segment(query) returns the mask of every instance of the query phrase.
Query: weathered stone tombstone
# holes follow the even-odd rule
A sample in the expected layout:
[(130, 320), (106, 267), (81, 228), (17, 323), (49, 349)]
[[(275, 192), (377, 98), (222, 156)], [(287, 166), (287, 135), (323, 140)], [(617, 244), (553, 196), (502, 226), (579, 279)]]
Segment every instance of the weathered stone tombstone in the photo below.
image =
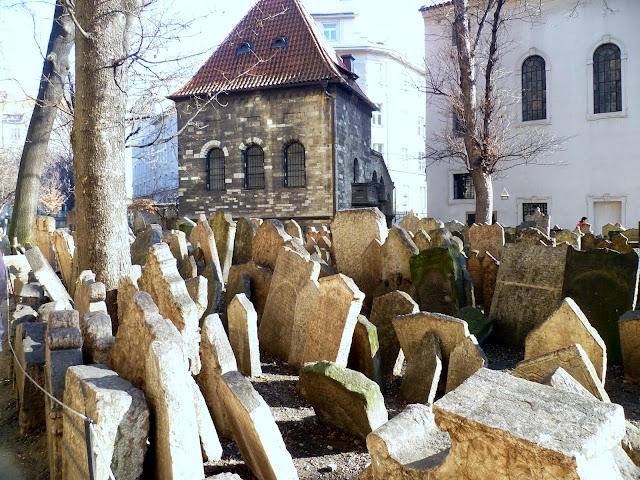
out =
[(620, 229), (616, 227), (616, 225), (609, 223), (607, 223), (602, 227), (601, 232), (602, 237), (606, 239), (609, 239), (609, 233), (613, 231), (619, 231)]
[(539, 207), (536, 207), (535, 211), (530, 214), (525, 216), (525, 222), (532, 222), (535, 224), (535, 228), (539, 229), (541, 231), (548, 237), (550, 236), (550, 216), (546, 215), (541, 212)]
[(533, 227), (527, 227), (518, 231), (514, 240), (514, 243), (518, 243), (535, 246), (540, 245), (551, 246), (555, 246), (555, 240), (537, 228)]
[(628, 253), (632, 251), (633, 247), (629, 245), (628, 237), (627, 239), (626, 234), (625, 230), (625, 234), (621, 233), (614, 236), (611, 241), (611, 249), (612, 249), (620, 253)]
[(315, 313), (319, 291), (319, 284), (317, 280), (310, 280), (298, 293), (295, 306), (293, 327), (290, 333), (291, 338), (288, 362), (292, 367), (299, 369), (303, 363), (305, 345), (308, 332), (309, 324)]
[(431, 234), (431, 232), (437, 229), (444, 228), (444, 223), (439, 219), (429, 217), (425, 218), (421, 218), (418, 222), (417, 229), (423, 228), (427, 234)]
[(599, 380), (604, 384), (605, 380), (607, 363), (605, 343), (579, 307), (571, 298), (565, 298), (557, 309), (545, 320), (528, 334), (525, 341), (525, 360), (568, 347), (574, 344), (580, 344), (595, 367)]
[(638, 269), (639, 261), (638, 254), (634, 251), (624, 254), (609, 250), (596, 249), (583, 252), (569, 249), (564, 277), (563, 297), (571, 297), (585, 314), (591, 324), (598, 332), (606, 344), (608, 361), (613, 364), (621, 364), (620, 340), (618, 326), (618, 318), (625, 312), (636, 308), (636, 292), (638, 288)]
[(112, 331), (112, 324), (111, 319), (106, 311), (97, 311), (86, 313), (80, 320), (80, 327), (83, 338), (83, 357), (86, 364), (98, 363), (110, 366), (110, 352), (115, 340)]
[(470, 250), (478, 250), (478, 257), (484, 257), (487, 251), (496, 259), (500, 261), (505, 242), (504, 227), (497, 222), (491, 225), (483, 224), (474, 224), (469, 227), (469, 246)]
[(57, 266), (55, 253), (53, 245), (53, 233), (56, 228), (55, 218), (48, 216), (38, 216), (36, 219), (36, 244), (53, 269)]
[(165, 234), (165, 238), (169, 246), (171, 252), (176, 260), (179, 271), (182, 271), (183, 267), (183, 263), (187, 261), (189, 255), (186, 236), (185, 232), (178, 230), (172, 230)]
[(379, 351), (379, 342), (376, 326), (369, 322), (365, 316), (359, 315), (355, 327), (348, 359), (347, 368), (357, 371), (361, 373), (378, 384), (383, 393), (385, 389), (382, 373)]
[(224, 283), (222, 271), (218, 254), (216, 240), (212, 230), (204, 214), (200, 214), (197, 225), (192, 234), (196, 237), (203, 254), (205, 262), (205, 268), (202, 275), (208, 280), (208, 305), (210, 314), (215, 312), (221, 298)]
[(365, 296), (358, 288), (351, 278), (341, 274), (319, 279), (319, 290), (315, 313), (308, 323), (308, 330), (303, 357), (304, 363), (325, 360), (331, 361), (341, 366), (346, 366), (354, 329)]
[(72, 303), (70, 295), (56, 274), (47, 260), (40, 251), (38, 246), (26, 251), (25, 254), (34, 275), (46, 290), (52, 301), (65, 301), (70, 307)]
[(320, 421), (360, 438), (364, 440), (369, 433), (388, 421), (388, 414), (378, 385), (361, 373), (351, 370), (328, 361), (320, 361), (313, 363), (306, 363), (303, 367), (300, 374), (300, 386), (313, 408)]
[(370, 274), (363, 265), (362, 259), (364, 253), (370, 245), (372, 241), (377, 240), (383, 245), (388, 235), (385, 216), (376, 208), (339, 210), (336, 214), (331, 225), (333, 248), (337, 271), (351, 278), (358, 285), (365, 283)]
[(209, 219), (209, 224), (215, 237), (218, 256), (221, 266), (224, 281), (228, 280), (228, 274), (232, 263), (236, 228), (236, 222), (233, 221), (231, 214), (225, 212), (222, 209), (218, 209), (213, 217)]
[(96, 275), (90, 270), (86, 270), (80, 273), (76, 282), (74, 301), (74, 306), (78, 313), (81, 320), (87, 313), (100, 311), (107, 312), (106, 302), (106, 288), (103, 282), (96, 282)]
[(299, 240), (299, 242), (303, 244), (305, 243), (304, 238), (301, 227), (297, 221), (293, 219), (290, 219), (283, 222), (284, 227), (286, 232), (293, 238)]
[(436, 333), (428, 331), (416, 345), (411, 355), (407, 360), (407, 366), (404, 375), (400, 391), (400, 395), (409, 403), (418, 403), (429, 404), (433, 403), (442, 372), (442, 355), (440, 349), (440, 340)]
[(368, 313), (371, 309), (371, 305), (373, 301), (377, 287), (381, 281), (382, 275), (382, 244), (379, 240), (374, 239), (365, 250), (361, 257), (362, 271), (361, 283), (357, 286), (365, 293), (365, 300), (363, 306), (363, 312)]
[(414, 214), (413, 209), (406, 214), (398, 224), (398, 225), (404, 229), (408, 232), (415, 234), (418, 230), (418, 224), (419, 218)]
[(431, 247), (431, 238), (427, 232), (423, 229), (419, 229), (414, 235), (413, 240), (419, 251), (425, 250)]
[(565, 229), (560, 231), (555, 234), (555, 238), (556, 244), (565, 243), (579, 250), (580, 250), (581, 246), (581, 235), (577, 232)]
[(482, 262), (483, 258), (479, 256), (479, 250), (471, 250), (467, 262), (467, 271), (468, 271), (473, 283), (475, 301), (477, 305), (485, 306), (486, 305), (484, 297), (483, 282), (483, 269)]
[(557, 308), (564, 297), (569, 295), (563, 294), (564, 273), (567, 262), (567, 247), (560, 246), (554, 248), (521, 244), (507, 244), (504, 248), (491, 305), (490, 317), (495, 321), (495, 334), (500, 342), (511, 345), (523, 345), (526, 335), (534, 328), (545, 320)]
[(130, 245), (131, 259), (132, 263), (143, 267), (147, 259), (147, 255), (148, 251), (151, 246), (162, 242), (162, 227), (157, 224), (151, 224), (137, 233), (134, 243)]
[[(270, 289), (273, 274), (270, 269), (253, 261), (232, 266), (230, 270), (229, 279), (225, 293), (224, 306), (224, 312), (235, 295), (239, 293), (245, 293), (255, 307), (258, 317), (258, 324), (260, 324)], [(247, 276), (249, 279), (248, 289), (246, 281)]]
[(281, 247), (281, 251), (278, 255), (262, 317), (260, 322), (259, 335), (261, 346), (264, 350), (281, 359), (288, 359), (291, 347), (291, 338), (290, 333), (293, 329), (295, 318), (295, 311), (298, 294), (310, 281), (318, 280), (320, 271), (320, 264), (312, 260), (307, 253), (301, 253), (294, 251), (287, 247)]
[(409, 282), (411, 278), (410, 260), (413, 255), (417, 255), (419, 251), (417, 247), (407, 232), (402, 227), (394, 226), (389, 231), (388, 235), (381, 249), (381, 280), (388, 280), (395, 275), (398, 275)]
[(232, 264), (239, 264), (247, 262), (251, 260), (253, 240), (257, 232), (258, 227), (253, 222), (246, 218), (242, 217), (236, 221), (236, 228)]
[(478, 344), (474, 336), (471, 335), (466, 338), (454, 348), (449, 357), (449, 366), (447, 372), (446, 393), (451, 392), (457, 388), (480, 369), (487, 366), (488, 361), (482, 349)]
[(630, 310), (621, 315), (618, 321), (620, 341), (621, 341), (621, 352), (625, 378), (631, 381), (640, 382), (640, 310)]
[(581, 237), (581, 250), (583, 251), (590, 250), (596, 248), (596, 245), (597, 241), (595, 236), (590, 232), (585, 232)]
[(41, 386), (45, 384), (45, 339), (47, 324), (39, 322), (27, 322), (17, 325), (14, 343), (17, 358), (22, 368), (14, 368), (15, 374), (15, 386), (17, 393), (17, 404), (20, 431), (23, 435), (32, 429), (45, 425), (45, 398), (43, 393), (30, 381), (26, 377), (22, 369)]
[(236, 371), (230, 371), (222, 375), (222, 381), (220, 385), (220, 397), (227, 412), (230, 425), (233, 432), (233, 436), (247, 465), (258, 478), (266, 480), (297, 480), (298, 476), (290, 454), (287, 450), (269, 407), (258, 393), (254, 389), (249, 380)]
[(541, 383), (560, 366), (565, 370), (598, 399), (603, 401), (610, 402), (609, 397), (605, 390), (603, 385), (599, 378), (595, 368), (583, 348), (578, 343), (573, 345), (538, 356), (524, 360), (518, 363), (515, 368), (514, 375), (535, 382)]
[(452, 238), (451, 234), (447, 229), (443, 227), (444, 228), (438, 228), (430, 231), (429, 233), (431, 240), (431, 247), (449, 247), (452, 243)]
[(260, 375), (262, 372), (260, 362), (260, 353), (258, 337), (257, 315), (253, 306), (244, 294), (239, 294), (234, 297), (227, 310), (227, 319), (229, 331), (229, 341), (234, 352), (238, 365), (239, 371), (248, 376), (253, 377)]
[[(418, 305), (406, 292), (395, 291), (374, 299), (370, 319), (371, 323), (376, 326), (378, 334), (379, 350), (382, 366), (383, 375), (389, 375), (393, 373), (399, 357), (400, 351), (400, 345), (393, 325), (392, 320), (399, 315), (412, 314), (418, 313), (419, 309)], [(400, 364), (404, 358), (403, 354)]]
[(252, 259), (258, 263), (266, 266), (273, 270), (275, 268), (277, 259), (282, 247), (293, 239), (285, 230), (284, 225), (278, 220), (265, 220), (259, 227), (256, 235), (253, 240), (252, 247)]
[(73, 260), (75, 249), (75, 245), (73, 237), (67, 232), (61, 229), (53, 231), (52, 240), (57, 264), (61, 274), (63, 282), (72, 297), (74, 294), (74, 273)]
[[(70, 367), (67, 374), (64, 396), (65, 404), (94, 420), (93, 429), (96, 433), (96, 456), (93, 460), (96, 479), (109, 479), (111, 470), (115, 478), (124, 478), (135, 479), (141, 477), (149, 430), (149, 412), (143, 392), (121, 378), (113, 371), (101, 365), (81, 365)], [(62, 468), (63, 478), (68, 480), (89, 478), (84, 419), (65, 409), (64, 414), (64, 427), (62, 438)]]
[(163, 317), (169, 319), (176, 327), (182, 336), (184, 343), (185, 352), (189, 360), (190, 371), (195, 375), (199, 373), (201, 366), (198, 350), (200, 340), (199, 325), (199, 315), (196, 305), (189, 295), (184, 281), (177, 271), (176, 261), (167, 244), (155, 244), (149, 250), (148, 257), (141, 276), (138, 282), (140, 289), (150, 294)]
[(465, 304), (465, 299), (462, 270), (459, 259), (459, 254), (454, 247), (432, 247), (411, 258), (410, 262), (412, 283), (416, 290), (418, 304), (421, 310), (425, 311), (443, 313), (452, 315)]

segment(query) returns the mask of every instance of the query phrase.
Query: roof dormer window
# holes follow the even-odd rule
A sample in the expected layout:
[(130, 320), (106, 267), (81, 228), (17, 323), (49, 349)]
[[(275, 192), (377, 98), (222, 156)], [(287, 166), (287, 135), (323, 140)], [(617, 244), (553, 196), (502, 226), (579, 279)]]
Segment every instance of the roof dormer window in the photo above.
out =
[(288, 37), (284, 36), (279, 36), (273, 41), (271, 45), (271, 49), (284, 48), (288, 48)]
[(253, 43), (249, 41), (242, 41), (236, 49), (236, 54), (237, 56), (241, 56), (251, 52), (253, 52)]

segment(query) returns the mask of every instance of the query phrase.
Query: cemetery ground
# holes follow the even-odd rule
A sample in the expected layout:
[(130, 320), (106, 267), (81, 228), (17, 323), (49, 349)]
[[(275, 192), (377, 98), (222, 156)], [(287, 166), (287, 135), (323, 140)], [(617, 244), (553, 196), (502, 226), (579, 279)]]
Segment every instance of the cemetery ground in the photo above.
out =
[[(363, 441), (318, 422), (310, 404), (297, 394), (298, 377), (289, 366), (263, 353), (261, 359), (262, 375), (251, 379), (254, 386), (270, 407), (301, 480), (343, 480), (356, 478), (371, 460)], [(19, 434), (16, 400), (9, 371), (10, 352), (4, 337), (0, 356), (0, 480), (45, 480), (49, 478), (46, 432), (44, 428), (24, 435)], [(605, 387), (613, 402), (624, 406), (626, 419), (640, 427), (640, 385), (624, 381), (622, 366), (609, 365)], [(205, 474), (210, 475), (231, 471), (246, 480), (255, 479), (242, 460), (239, 450), (233, 442), (223, 440), (224, 455), (221, 461), (205, 464)], [(488, 340), (482, 346), (489, 360), (488, 368), (510, 372), (523, 357), (523, 351), (499, 346)], [(394, 377), (385, 399), (390, 419), (403, 410), (406, 404), (398, 395), (401, 377)]]

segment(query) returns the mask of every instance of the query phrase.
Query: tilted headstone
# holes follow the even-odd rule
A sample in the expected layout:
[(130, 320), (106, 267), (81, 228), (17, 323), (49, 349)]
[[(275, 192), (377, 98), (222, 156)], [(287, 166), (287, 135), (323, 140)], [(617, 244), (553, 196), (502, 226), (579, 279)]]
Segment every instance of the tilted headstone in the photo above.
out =
[(368, 378), (376, 382), (383, 393), (385, 389), (381, 366), (379, 351), (379, 344), (377, 332), (377, 328), (362, 315), (358, 315), (358, 320), (355, 327), (348, 359), (347, 368), (357, 371), (363, 374)]
[(56, 228), (55, 218), (48, 216), (38, 216), (36, 219), (36, 244), (52, 268), (57, 267), (52, 235)]
[(618, 322), (621, 347), (621, 352), (625, 378), (631, 381), (640, 382), (640, 310), (630, 310), (620, 316)]
[(521, 244), (507, 244), (504, 248), (491, 305), (490, 317), (494, 320), (495, 328), (494, 334), (501, 343), (512, 345), (523, 345), (527, 334), (546, 319), (560, 304), (563, 298), (568, 295), (563, 295), (563, 285), (567, 256), (567, 247), (558, 247), (554, 248)]
[(266, 266), (273, 270), (275, 268), (277, 259), (282, 247), (293, 239), (285, 230), (284, 225), (278, 220), (265, 220), (259, 228), (256, 235), (253, 240), (252, 249), (252, 259), (258, 263)]
[(618, 320), (623, 313), (636, 307), (636, 293), (638, 289), (638, 271), (639, 257), (636, 251), (622, 254), (609, 250), (596, 249), (584, 252), (569, 249), (564, 277), (563, 297), (571, 297), (584, 313), (590, 323), (598, 332), (606, 344), (608, 360), (611, 364), (621, 364), (621, 356)]
[(555, 246), (555, 240), (550, 237), (542, 231), (534, 227), (527, 227), (521, 229), (518, 231), (514, 240), (514, 243), (518, 243), (535, 246), (541, 245), (550, 246)]
[(400, 345), (392, 321), (397, 315), (413, 314), (418, 313), (419, 308), (415, 301), (405, 292), (395, 291), (374, 299), (370, 317), (371, 323), (376, 326), (378, 334), (379, 348), (379, 352), (381, 360), (383, 375), (388, 375), (392, 374), (400, 353)]
[(388, 415), (379, 386), (374, 382), (361, 373), (351, 370), (328, 361), (304, 364), (300, 374), (300, 386), (320, 421), (364, 440), (370, 432), (387, 422)]
[(232, 263), (233, 265), (249, 262), (252, 257), (252, 246), (254, 237), (257, 233), (258, 227), (251, 221), (243, 217), (237, 220), (234, 241), (234, 246)]
[(414, 234), (413, 240), (419, 251), (425, 250), (431, 247), (431, 238), (428, 233), (426, 233), (424, 229), (420, 229)]
[(67, 231), (60, 229), (53, 231), (52, 240), (56, 257), (56, 261), (61, 274), (63, 283), (71, 295), (73, 295), (75, 285), (73, 260), (75, 248), (74, 238)]
[(382, 275), (382, 243), (378, 240), (374, 238), (361, 256), (362, 272), (362, 276), (359, 287), (366, 296), (363, 306), (363, 310), (365, 313), (370, 311), (377, 287), (381, 281)]
[(319, 291), (319, 284), (317, 280), (310, 280), (298, 293), (295, 306), (293, 327), (290, 333), (291, 340), (288, 361), (291, 366), (298, 369), (302, 366), (303, 362), (305, 345), (309, 327), (311, 320), (315, 314)]
[[(227, 319), (229, 331), (229, 341), (234, 352), (238, 365), (238, 370), (249, 377), (259, 376), (262, 372), (260, 362), (260, 351), (258, 339), (257, 314), (252, 304), (244, 294), (237, 294), (228, 306), (227, 313)], [(288, 333), (282, 332), (283, 336)]]
[(230, 371), (222, 375), (222, 380), (219, 391), (221, 400), (227, 412), (234, 438), (245, 462), (256, 477), (265, 480), (295, 480), (299, 478), (292, 460), (291, 456), (287, 450), (279, 430), (274, 420), (270, 409), (263, 399), (255, 390), (249, 380), (236, 371)]
[(484, 304), (484, 309), (487, 314), (491, 311), (492, 303), (495, 291), (498, 273), (500, 264), (491, 254), (487, 253), (482, 261), (483, 280), (483, 287), (482, 285)]
[(426, 333), (416, 345), (411, 355), (407, 360), (407, 366), (404, 374), (400, 391), (400, 395), (409, 403), (418, 403), (429, 404), (433, 403), (442, 372), (442, 357), (439, 344), (440, 342), (436, 333), (430, 331)]
[[(67, 372), (64, 399), (66, 405), (94, 420), (92, 427), (95, 433), (96, 453), (93, 461), (96, 479), (110, 479), (110, 470), (114, 477), (136, 479), (142, 475), (149, 431), (149, 411), (143, 392), (121, 378), (113, 371), (102, 365), (80, 365), (70, 367)], [(62, 444), (62, 462), (63, 478), (70, 480), (82, 480), (90, 478), (88, 463), (84, 420), (73, 413), (64, 409), (64, 425)]]
[(606, 348), (604, 342), (596, 330), (592, 327), (587, 318), (575, 302), (570, 298), (565, 298), (557, 309), (545, 320), (528, 334), (525, 341), (525, 360), (535, 357), (576, 344), (580, 344), (589, 357), (595, 368), (599, 379), (604, 385), (607, 365)]
[(439, 219), (429, 217), (427, 218), (423, 218), (419, 219), (417, 227), (418, 229), (423, 228), (429, 235), (433, 231), (444, 227), (444, 223)]
[(382, 245), (388, 236), (385, 216), (376, 208), (353, 209), (341, 210), (337, 212), (331, 224), (333, 247), (337, 271), (351, 278), (358, 285), (365, 282), (370, 275), (362, 261), (363, 255), (373, 240), (378, 240)]
[(413, 234), (417, 233), (418, 227), (418, 223), (419, 219), (411, 209), (401, 220), (398, 225), (407, 231)]
[(54, 301), (60, 300), (68, 303), (70, 308), (72, 304), (71, 297), (45, 257), (44, 257), (38, 247), (34, 247), (24, 253), (35, 276), (46, 290), (49, 297)]
[(295, 320), (295, 309), (297, 297), (300, 291), (307, 285), (309, 281), (318, 280), (320, 271), (320, 264), (312, 260), (308, 254), (294, 251), (287, 247), (282, 247), (282, 251), (278, 255), (275, 268), (271, 279), (269, 292), (260, 324), (259, 333), (261, 348), (265, 351), (281, 359), (288, 359), (291, 346), (291, 334)]
[(200, 346), (200, 354), (203, 362), (203, 366), (200, 373), (197, 377), (197, 381), (210, 411), (217, 430), (220, 436), (228, 439), (232, 438), (231, 427), (227, 418), (228, 414), (222, 404), (221, 395), (219, 391), (224, 373), (237, 370), (237, 362), (233, 351), (218, 315), (214, 314), (205, 318), (202, 327), (202, 338)]
[[(224, 306), (225, 311), (235, 295), (239, 293), (245, 293), (254, 305), (258, 316), (258, 324), (260, 324), (263, 312), (264, 312), (269, 292), (273, 274), (270, 269), (253, 261), (237, 265), (233, 265), (230, 271), (229, 279), (225, 293)], [(249, 277), (249, 287), (247, 290), (246, 278)]]
[(476, 305), (481, 306), (485, 306), (483, 286), (483, 270), (482, 263), (483, 257), (479, 257), (479, 250), (471, 250), (467, 260), (467, 269), (472, 280)]
[(411, 277), (410, 261), (411, 257), (418, 254), (419, 250), (407, 232), (401, 227), (393, 226), (390, 230), (381, 250), (381, 279), (384, 281), (398, 275), (403, 278), (410, 281)]
[(491, 225), (483, 224), (474, 224), (469, 227), (469, 249), (478, 250), (478, 256), (484, 257), (486, 252), (490, 252), (495, 259), (500, 260), (505, 242), (504, 227), (497, 222)]
[(169, 245), (172, 254), (177, 262), (178, 269), (182, 270), (183, 263), (186, 261), (189, 255), (185, 232), (178, 230), (170, 230), (165, 236), (166, 240)]
[(205, 214), (200, 214), (198, 221), (197, 226), (194, 230), (194, 234), (198, 241), (204, 257), (205, 263), (205, 268), (203, 274), (208, 281), (208, 285), (209, 293), (208, 298), (209, 312), (213, 313), (215, 308), (218, 304), (224, 282), (220, 260), (218, 256), (216, 239), (207, 220)]
[(416, 256), (412, 257), (410, 261), (413, 284), (416, 290), (418, 305), (422, 311), (436, 312), (452, 315), (465, 304), (465, 296), (463, 282), (463, 272), (457, 250), (452, 247), (433, 247), (421, 252)]
[(598, 399), (606, 402), (610, 401), (601, 381), (598, 377), (596, 370), (583, 348), (578, 343), (573, 345), (535, 357), (524, 360), (518, 363), (514, 372), (514, 375), (531, 381), (541, 383), (560, 366), (565, 370)]
[(297, 239), (300, 243), (304, 244), (304, 238), (301, 227), (297, 221), (293, 219), (290, 219), (283, 222), (285, 230), (292, 238)]
[(232, 263), (234, 247), (236, 224), (233, 220), (231, 214), (224, 212), (224, 210), (218, 209), (213, 217), (209, 219), (209, 223), (215, 237), (217, 250), (222, 270), (223, 279), (226, 281), (228, 278), (228, 274)]
[(581, 246), (581, 236), (579, 233), (569, 230), (561, 230), (555, 234), (555, 238), (556, 244), (565, 243), (570, 245), (579, 250), (580, 250)]
[(177, 271), (176, 261), (167, 244), (156, 244), (149, 249), (149, 254), (141, 276), (138, 282), (140, 289), (149, 293), (157, 306), (161, 315), (165, 318), (171, 320), (183, 337), (185, 352), (188, 357), (190, 371), (194, 374), (198, 374), (201, 367), (199, 356), (199, 348), (200, 336), (198, 328), (200, 315), (194, 302), (189, 295), (184, 281)]
[(487, 358), (473, 335), (467, 337), (453, 349), (449, 357), (449, 364), (447, 374), (446, 393), (450, 392), (459, 386), (481, 368), (486, 366), (488, 362)]
[(157, 224), (150, 224), (142, 230), (137, 233), (134, 243), (130, 245), (131, 260), (133, 264), (144, 266), (147, 259), (148, 250), (151, 246), (162, 242), (162, 227)]
[(199, 436), (204, 461), (213, 462), (220, 460), (223, 452), (219, 437), (204, 397), (197, 383), (191, 376), (187, 376), (187, 381), (193, 394)]
[(438, 228), (429, 232), (431, 240), (431, 247), (449, 247), (452, 243), (452, 238), (451, 234), (447, 229), (443, 227), (444, 228)]
[(319, 291), (316, 309), (308, 324), (308, 330), (303, 359), (305, 363), (326, 360), (334, 362), (341, 366), (346, 366), (354, 329), (365, 296), (358, 288), (352, 279), (341, 274), (319, 279)]

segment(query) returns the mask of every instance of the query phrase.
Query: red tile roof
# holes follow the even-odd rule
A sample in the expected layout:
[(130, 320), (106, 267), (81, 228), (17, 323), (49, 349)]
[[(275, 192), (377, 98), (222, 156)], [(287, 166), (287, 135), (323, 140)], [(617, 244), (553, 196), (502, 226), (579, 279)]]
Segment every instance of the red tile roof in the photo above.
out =
[[(321, 82), (340, 83), (352, 89), (371, 106), (375, 108), (356, 83), (357, 76), (348, 70), (336, 52), (328, 43), (313, 20), (297, 0), (259, 0), (237, 25), (218, 48), (192, 78), (169, 98), (176, 100), (183, 97), (212, 95), (221, 91), (238, 91)], [(279, 37), (287, 37), (288, 48), (271, 48), (272, 43)], [(236, 50), (244, 42), (250, 42), (253, 50), (238, 56)]]

